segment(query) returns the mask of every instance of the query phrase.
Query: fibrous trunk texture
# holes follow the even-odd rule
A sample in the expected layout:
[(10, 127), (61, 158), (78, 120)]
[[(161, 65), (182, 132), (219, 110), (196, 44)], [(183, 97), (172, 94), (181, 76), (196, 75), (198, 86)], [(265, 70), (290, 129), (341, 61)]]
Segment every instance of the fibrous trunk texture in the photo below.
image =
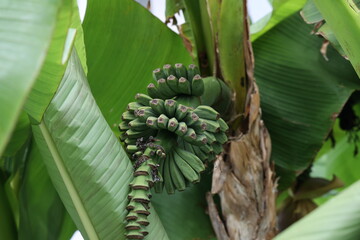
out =
[[(209, 209), (209, 213), (214, 229), (219, 240), (263, 240), (272, 239), (276, 232), (276, 222), (275, 193), (276, 185), (270, 160), (271, 146), (271, 142), (269, 134), (261, 118), (260, 99), (259, 91), (253, 76), (254, 64), (251, 45), (249, 40), (246, 7), (245, 2), (244, 25), (244, 54), (246, 69), (246, 78), (250, 86), (247, 93), (244, 116), (244, 123), (241, 132), (233, 133), (233, 137), (228, 146), (228, 151), (217, 159), (214, 165), (212, 189), (207, 198)], [(219, 194), (221, 201), (222, 216), (220, 216), (213, 199), (214, 194)]]
[[(271, 239), (275, 234), (275, 221), (276, 217), (275, 206), (275, 187), (273, 174), (269, 160), (270, 156), (271, 143), (269, 135), (261, 118), (259, 94), (255, 83), (251, 95), (249, 125), (248, 133), (242, 135), (230, 142), (228, 154), (221, 157), (216, 160), (214, 167), (212, 191), (208, 197), (209, 207), (209, 213), (213, 223), (218, 239), (245, 240), (260, 239)], [(220, 194), (222, 213), (226, 227), (221, 226), (223, 223), (218, 215), (212, 196), (214, 194)]]

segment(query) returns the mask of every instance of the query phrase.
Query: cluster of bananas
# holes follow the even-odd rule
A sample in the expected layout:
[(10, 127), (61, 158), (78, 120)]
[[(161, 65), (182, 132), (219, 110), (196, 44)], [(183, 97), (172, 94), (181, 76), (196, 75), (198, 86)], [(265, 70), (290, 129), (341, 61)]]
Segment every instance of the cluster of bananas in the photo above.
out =
[(130, 185), (132, 190), (129, 195), (130, 203), (128, 207), (129, 213), (127, 217), (128, 223), (127, 228), (128, 232), (127, 239), (140, 239), (147, 234), (143, 226), (149, 222), (144, 221), (148, 213), (148, 205), (151, 195), (149, 191), (153, 184), (156, 192), (161, 192), (164, 187), (169, 194), (179, 191), (183, 191), (189, 183), (197, 183), (200, 179), (200, 173), (205, 170), (205, 163), (212, 160), (223, 151), (222, 145), (228, 140), (225, 133), (228, 129), (226, 122), (220, 118), (220, 114), (209, 106), (201, 105), (201, 96), (204, 91), (204, 83), (197, 68), (191, 64), (187, 70), (182, 64), (177, 64), (173, 67), (167, 64), (161, 69), (154, 70), (153, 74), (156, 84), (150, 83), (147, 89), (149, 95), (139, 94), (135, 96), (136, 101), (129, 103), (127, 109), (122, 116), (122, 122), (118, 128), (123, 132), (119, 138), (125, 143), (127, 151), (135, 161), (134, 179)]

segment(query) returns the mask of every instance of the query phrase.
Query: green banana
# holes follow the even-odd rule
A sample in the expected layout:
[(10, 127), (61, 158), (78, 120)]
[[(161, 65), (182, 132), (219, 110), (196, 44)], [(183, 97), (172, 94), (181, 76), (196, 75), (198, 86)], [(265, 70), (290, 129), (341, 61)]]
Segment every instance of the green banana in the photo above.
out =
[(192, 146), (192, 148), (196, 156), (197, 156), (204, 162), (208, 160), (209, 156), (205, 153), (202, 151), (201, 150), (198, 146)]
[(186, 67), (182, 64), (181, 63), (177, 63), (176, 65), (175, 63), (175, 71), (178, 78), (182, 78), (181, 77), (187, 78), (187, 72)]
[(178, 88), (180, 92), (180, 93), (184, 94), (191, 95), (191, 83), (185, 78), (181, 77), (178, 82)]
[(146, 126), (148, 126), (150, 128), (155, 129), (159, 129), (158, 126), (157, 121), (157, 117), (148, 117), (146, 121)]
[(195, 75), (191, 82), (191, 91), (192, 95), (197, 96), (201, 96), (203, 94), (204, 90), (204, 84), (203, 80), (200, 75)]
[(197, 135), (194, 129), (190, 128), (189, 127), (185, 135), (183, 136), (184, 140), (185, 140), (190, 143), (195, 143), (196, 141)]
[(214, 134), (218, 142), (222, 144), (226, 143), (228, 139), (227, 138), (226, 134), (223, 132), (219, 132)]
[(177, 93), (179, 93), (178, 86), (178, 77), (177, 79), (174, 75), (170, 75), (167, 79), (167, 83), (171, 90)]
[(162, 69), (158, 68), (154, 70), (153, 73), (153, 77), (155, 81), (156, 81), (162, 78), (166, 78), (166, 76)]
[(209, 106), (201, 105), (199, 106), (192, 111), (195, 113), (201, 118), (208, 120), (213, 120), (215, 121), (219, 119), (220, 118), (220, 114), (215, 110)]
[(146, 130), (147, 128), (145, 122), (141, 120), (138, 118), (137, 118), (133, 120), (128, 123), (129, 127), (134, 130), (139, 131)]
[(176, 118), (172, 118), (168, 121), (168, 125), (167, 129), (171, 132), (175, 132), (175, 130), (176, 130), (178, 126), (178, 122)]
[(206, 123), (206, 130), (213, 133), (216, 133), (220, 131), (220, 126), (218, 122), (216, 121), (204, 119), (201, 120), (205, 123)]
[(167, 99), (166, 101), (165, 99), (165, 105), (164, 103), (165, 111), (166, 115), (170, 118), (174, 117), (175, 116), (175, 112), (177, 107), (177, 105), (176, 101), (175, 101), (171, 99)]
[(190, 110), (189, 108), (181, 104), (178, 104), (175, 114), (175, 116), (179, 122), (180, 121), (183, 120), (187, 115), (187, 114)]
[(122, 121), (118, 126), (119, 130), (121, 131), (125, 131), (129, 129), (130, 127), (126, 122)]
[(157, 114), (161, 114), (165, 112), (164, 104), (164, 100), (160, 99), (152, 99), (149, 103), (149, 104), (153, 111)]
[(206, 131), (205, 131), (201, 134), (204, 134), (208, 140), (208, 143), (211, 144), (215, 142), (216, 140), (216, 138), (213, 133)]
[(186, 186), (186, 184), (184, 176), (176, 164), (173, 158), (175, 157), (173, 155), (172, 158), (170, 162), (170, 172), (172, 180), (173, 183), (175, 187), (178, 191), (182, 191), (185, 190)]
[(137, 93), (139, 94), (136, 94), (135, 98), (137, 102), (145, 106), (149, 106), (149, 102), (153, 99), (152, 98), (144, 94)]
[(130, 121), (135, 119), (135, 115), (131, 112), (129, 111), (125, 111), (122, 115), (122, 120), (125, 121)]
[(126, 149), (129, 153), (134, 153), (138, 151), (139, 150), (137, 146), (135, 145), (128, 145), (127, 144)]
[(145, 121), (146, 121), (148, 117), (155, 117), (156, 115), (156, 114), (152, 109), (151, 107), (141, 107), (139, 108), (134, 113), (134, 115), (140, 119), (140, 120)]
[(170, 64), (167, 64), (163, 66), (163, 71), (167, 77), (171, 75), (176, 75), (176, 71), (175, 70)]
[(188, 126), (192, 125), (197, 121), (199, 120), (199, 116), (195, 113), (193, 111), (189, 111), (185, 118), (186, 119), (184, 119)]
[(220, 142), (216, 142), (212, 144), (213, 150), (215, 154), (220, 154), (223, 150), (222, 144), (218, 143)]
[(136, 102), (131, 102), (127, 105), (127, 109), (128, 111), (132, 111), (132, 112), (138, 109), (138, 108), (143, 106), (143, 105)]
[(213, 151), (212, 145), (206, 144), (202, 144), (204, 145), (199, 146), (200, 149), (207, 154), (212, 153), (210, 152), (214, 152)]
[(182, 122), (181, 121), (178, 125), (178, 127), (175, 132), (178, 136), (184, 136), (186, 133), (188, 129), (186, 123)]
[(167, 98), (171, 98), (175, 96), (176, 94), (177, 93), (173, 91), (169, 86), (164, 78), (162, 78), (157, 81), (158, 83), (158, 90), (161, 94)]
[(184, 150), (180, 148), (176, 148), (176, 153), (192, 167), (196, 172), (200, 173), (204, 171), (205, 169), (205, 167), (202, 161), (195, 155), (194, 154)]
[(220, 130), (224, 132), (226, 132), (229, 128), (225, 121), (221, 118), (220, 119), (219, 117), (218, 122), (220, 126)]
[(191, 80), (195, 77), (193, 76), (200, 74), (200, 72), (198, 68), (198, 67), (193, 64), (190, 64), (188, 67), (187, 74), (189, 81), (193, 81)]
[(177, 153), (177, 150), (176, 150), (172, 153), (174, 153), (174, 159), (176, 164), (184, 176), (187, 180), (193, 183), (199, 181), (199, 174)]
[(157, 121), (158, 123), (158, 127), (162, 129), (167, 129), (169, 119), (166, 115), (162, 114), (158, 117)]
[(172, 161), (174, 160), (170, 158), (172, 157), (167, 157), (164, 163), (165, 164), (164, 169), (164, 182), (165, 188), (168, 194), (174, 194), (175, 192), (175, 188), (172, 181), (171, 177), (170, 166), (170, 161)]
[(161, 98), (165, 97), (155, 85), (156, 84), (150, 83), (147, 87), (147, 91), (148, 95), (152, 98)]

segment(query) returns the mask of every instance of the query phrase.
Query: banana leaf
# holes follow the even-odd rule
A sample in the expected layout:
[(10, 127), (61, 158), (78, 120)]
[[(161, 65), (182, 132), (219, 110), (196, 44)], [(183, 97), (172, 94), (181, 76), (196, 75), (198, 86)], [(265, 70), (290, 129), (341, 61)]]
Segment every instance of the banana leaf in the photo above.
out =
[(335, 118), (352, 92), (360, 87), (359, 80), (350, 64), (337, 53), (332, 47), (328, 48), (327, 54), (329, 61), (325, 60), (320, 52), (322, 40), (311, 34), (312, 26), (306, 24), (297, 13), (296, 13), (279, 24), (256, 40), (253, 44), (255, 59), (255, 77), (260, 89), (263, 118), (272, 138), (272, 160), (276, 162), (278, 176), (280, 173), (280, 188), (292, 183), (286, 180), (294, 177), (295, 171), (303, 170), (312, 162), (333, 125)]
[(360, 233), (359, 223), (360, 221), (360, 182), (359, 180), (337, 196), (333, 198), (326, 203), (309, 214), (291, 226), (275, 238), (273, 240), (286, 240), (290, 239), (295, 240), (317, 240), (321, 239), (332, 240), (336, 240), (340, 239), (345, 240), (355, 240), (359, 239)]
[(0, 31), (1, 40), (0, 45), (0, 61), (1, 67), (0, 88), (0, 109), (2, 116), (0, 123), (0, 155), (7, 143), (14, 128), (26, 99), (35, 81), (43, 63), (57, 22), (57, 14), (62, 6), (64, 1), (58, 0), (51, 1), (45, 0), (19, 0), (17, 1), (0, 1), (0, 7), (1, 11), (0, 18), (0, 24), (2, 27)]
[[(32, 128), (39, 148), (50, 176), (59, 195), (66, 208), (76, 225), (80, 230), (85, 239), (124, 239), (125, 227), (124, 219), (127, 212), (125, 208), (128, 202), (127, 197), (129, 190), (128, 185), (132, 178), (132, 165), (125, 152), (103, 117), (92, 95), (79, 59), (74, 50), (58, 90), (46, 111), (42, 122)], [(155, 211), (150, 215), (153, 220), (153, 224), (149, 226), (149, 238), (158, 239), (167, 239), (166, 233), (157, 219)]]

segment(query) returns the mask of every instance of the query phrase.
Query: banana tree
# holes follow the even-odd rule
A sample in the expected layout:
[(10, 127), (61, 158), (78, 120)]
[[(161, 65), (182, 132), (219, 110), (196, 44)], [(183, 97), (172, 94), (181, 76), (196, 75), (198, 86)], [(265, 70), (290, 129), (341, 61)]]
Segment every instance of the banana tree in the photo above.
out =
[[(357, 73), (357, 46), (353, 39), (360, 30), (356, 28), (359, 19), (349, 10), (357, 7), (349, 1), (341, 1), (342, 12), (336, 17), (351, 20), (351, 34), (347, 36), (328, 13), (336, 5), (325, 1), (272, 1), (273, 12), (257, 23), (249, 23), (246, 1), (232, 0), (214, 1), (166, 0), (166, 21), (176, 23), (176, 12), (183, 11), (186, 23), (178, 26), (179, 34), (173, 32), (146, 9), (132, 0), (88, 1), (84, 23), (80, 21), (77, 2), (73, 0), (39, 1), (0, 2), (1, 49), (0, 60), (3, 67), (0, 79), (0, 108), (5, 114), (0, 123), (0, 234), (5, 239), (69, 239), (76, 229), (87, 239), (272, 239), (282, 227), (276, 224), (277, 216), (287, 227), (311, 211), (297, 211), (304, 206), (316, 207), (314, 199), (341, 185), (337, 177), (334, 181), (324, 180), (334, 171), (330, 161), (326, 175), (320, 179), (310, 174), (315, 159), (344, 104), (360, 85)], [(338, 237), (357, 240), (357, 232), (352, 228), (343, 235), (342, 230), (358, 222), (358, 183), (354, 185), (276, 237), (280, 239), (296, 239), (299, 229), (310, 229), (305, 237), (317, 239), (330, 229), (309, 227), (316, 220), (352, 213), (350, 217), (335, 229), (339, 234), (326, 235), (327, 239)], [(310, 33), (318, 30), (308, 23), (325, 22), (327, 26), (326, 40)], [(319, 163), (334, 150), (323, 147)], [(351, 205), (347, 202), (350, 196), (355, 198)], [(344, 51), (352, 63), (342, 57)], [(348, 147), (343, 140), (338, 147)], [(340, 206), (347, 206), (346, 211), (340, 211)], [(326, 45), (329, 40), (336, 48)]]

